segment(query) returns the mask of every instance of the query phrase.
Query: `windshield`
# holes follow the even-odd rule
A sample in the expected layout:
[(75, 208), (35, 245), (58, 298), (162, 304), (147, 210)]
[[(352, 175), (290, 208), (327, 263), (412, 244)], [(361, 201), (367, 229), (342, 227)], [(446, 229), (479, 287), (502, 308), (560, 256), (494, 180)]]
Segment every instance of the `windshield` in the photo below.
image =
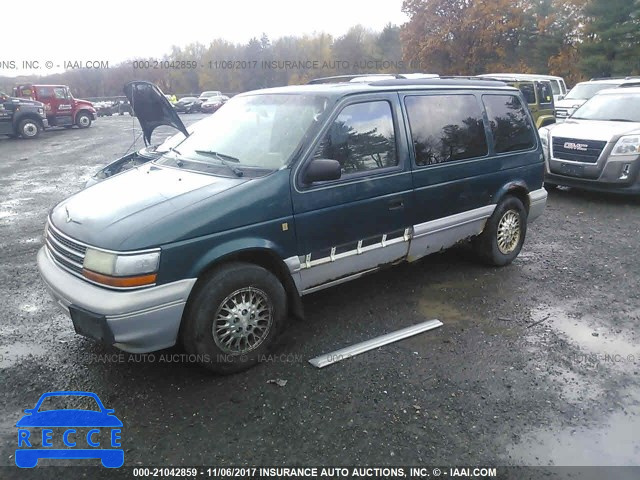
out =
[(207, 98), (213, 96), (215, 96), (219, 94), (219, 92), (215, 91), (206, 91), (208, 92), (204, 92), (199, 96), (202, 98)]
[(565, 97), (566, 100), (588, 100), (601, 90), (609, 88), (614, 88), (619, 85), (613, 84), (582, 83), (584, 84), (579, 84), (573, 87)]
[(189, 161), (193, 162), (195, 170), (198, 164), (211, 165), (232, 164), (235, 169), (252, 168), (272, 171), (286, 165), (305, 137), (315, 126), (319, 125), (327, 109), (328, 102), (326, 98), (313, 95), (293, 94), (265, 94), (236, 97), (230, 100), (214, 115), (198, 123), (198, 128), (171, 153), (161, 158), (158, 163), (190, 168)]
[(578, 119), (616, 121), (640, 122), (640, 94), (621, 93), (619, 94), (607, 94), (597, 95), (592, 98), (575, 111), (571, 118)]

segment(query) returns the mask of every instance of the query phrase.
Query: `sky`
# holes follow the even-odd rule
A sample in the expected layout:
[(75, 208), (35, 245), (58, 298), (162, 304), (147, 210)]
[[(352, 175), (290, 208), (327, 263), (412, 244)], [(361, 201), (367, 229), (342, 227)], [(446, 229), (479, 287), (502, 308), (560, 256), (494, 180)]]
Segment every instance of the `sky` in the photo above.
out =
[[(168, 2), (141, 0), (56, 0), (30, 0), (28, 8), (13, 19), (10, 15), (4, 19), (0, 34), (0, 75), (45, 74), (61, 72), (66, 62), (108, 61), (111, 65), (134, 57), (159, 57), (170, 52), (172, 45), (184, 46), (195, 41), (208, 45), (214, 38), (222, 38), (235, 43), (245, 43), (252, 37), (260, 37), (264, 31), (272, 41), (282, 36), (312, 34), (318, 31), (340, 36), (352, 26), (359, 24), (379, 32), (387, 23), (402, 24), (408, 19), (401, 11), (402, 0), (386, 0), (377, 2), (370, 0), (271, 0), (262, 1), (234, 0), (212, 1), (183, 0)], [(37, 68), (26, 68), (29, 61), (37, 61)]]

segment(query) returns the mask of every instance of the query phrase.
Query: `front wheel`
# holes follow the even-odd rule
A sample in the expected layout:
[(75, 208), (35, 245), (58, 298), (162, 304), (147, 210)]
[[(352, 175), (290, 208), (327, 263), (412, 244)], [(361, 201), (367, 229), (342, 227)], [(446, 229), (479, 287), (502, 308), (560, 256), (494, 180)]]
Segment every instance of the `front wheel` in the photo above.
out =
[(252, 264), (235, 262), (223, 266), (206, 276), (187, 306), (183, 329), (183, 341), (185, 349), (204, 367), (216, 373), (229, 374), (245, 370), (258, 363), (269, 350), (282, 328), (287, 318), (287, 306), (285, 290), (276, 276), (264, 268)]
[(76, 123), (79, 128), (86, 128), (90, 126), (92, 122), (91, 118), (88, 113), (82, 112), (80, 113), (79, 113), (76, 119)]
[(489, 265), (502, 266), (509, 264), (518, 256), (525, 240), (527, 225), (527, 212), (521, 200), (513, 196), (508, 196), (497, 206), (492, 216), (488, 219), (482, 234), (474, 240), (474, 247), (481, 259)]
[(25, 119), (19, 122), (18, 128), (18, 132), (23, 138), (28, 139), (33, 139), (37, 137), (41, 132), (42, 128), (38, 122), (32, 119)]

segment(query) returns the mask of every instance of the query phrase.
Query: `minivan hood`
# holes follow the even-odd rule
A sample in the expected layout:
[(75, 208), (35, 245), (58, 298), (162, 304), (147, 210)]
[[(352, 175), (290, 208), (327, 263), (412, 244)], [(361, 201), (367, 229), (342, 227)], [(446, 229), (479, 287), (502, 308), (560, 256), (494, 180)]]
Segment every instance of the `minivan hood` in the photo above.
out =
[[(198, 203), (248, 181), (247, 179), (221, 177), (186, 171), (154, 164), (145, 164), (87, 188), (79, 192), (60, 203), (51, 211), (51, 220), (58, 229), (72, 238), (93, 246), (114, 250), (132, 250), (145, 248), (176, 240), (184, 233), (174, 224), (164, 229), (163, 238), (140, 238), (146, 227), (164, 221)], [(138, 240), (129, 240), (135, 236)]]
[(181, 132), (186, 136), (190, 136), (186, 128), (173, 107), (161, 91), (155, 84), (144, 81), (134, 81), (124, 85), (124, 92), (142, 128), (144, 140), (146, 145), (151, 144), (151, 136), (154, 129), (159, 126), (163, 125), (172, 126)]
[(561, 137), (575, 139), (596, 140), (608, 142), (620, 135), (633, 134), (640, 132), (640, 123), (605, 121), (583, 120), (569, 118), (565, 122), (556, 124), (550, 128), (551, 135), (555, 137)]

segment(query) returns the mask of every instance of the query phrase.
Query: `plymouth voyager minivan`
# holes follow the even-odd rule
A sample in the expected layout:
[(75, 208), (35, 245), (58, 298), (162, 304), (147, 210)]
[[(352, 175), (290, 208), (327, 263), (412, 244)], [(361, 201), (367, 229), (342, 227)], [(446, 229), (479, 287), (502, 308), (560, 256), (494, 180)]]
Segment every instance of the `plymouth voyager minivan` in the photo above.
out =
[[(548, 193), (543, 189), (544, 157), (537, 132), (520, 91), (501, 82), (477, 80), (413, 79), (374, 80), (370, 81), (283, 87), (245, 93), (232, 98), (219, 111), (187, 130), (159, 88), (147, 82), (128, 83), (124, 89), (142, 126), (146, 143), (158, 125), (172, 125), (182, 132), (167, 148), (147, 148), (143, 156), (128, 156), (112, 164), (92, 185), (54, 206), (46, 223), (45, 245), (38, 253), (38, 269), (56, 301), (70, 317), (77, 333), (111, 344), (127, 352), (150, 352), (180, 343), (206, 367), (221, 374), (238, 371), (259, 362), (289, 318), (304, 315), (300, 297), (403, 261), (412, 261), (469, 240), (484, 262), (500, 266), (512, 262), (523, 246), (528, 223), (543, 213)], [(133, 168), (115, 168), (124, 163)]]

